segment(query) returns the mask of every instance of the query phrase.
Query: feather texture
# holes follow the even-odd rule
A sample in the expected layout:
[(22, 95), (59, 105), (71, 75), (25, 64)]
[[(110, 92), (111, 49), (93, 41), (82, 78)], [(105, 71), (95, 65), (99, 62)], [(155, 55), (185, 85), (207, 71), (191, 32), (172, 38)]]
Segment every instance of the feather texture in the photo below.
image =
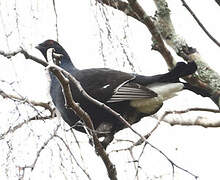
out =
[(136, 100), (145, 98), (149, 98), (156, 97), (157, 95), (155, 92), (139, 84), (135, 83), (127, 83), (117, 88), (117, 90), (108, 101), (108, 103), (124, 101), (129, 100)]

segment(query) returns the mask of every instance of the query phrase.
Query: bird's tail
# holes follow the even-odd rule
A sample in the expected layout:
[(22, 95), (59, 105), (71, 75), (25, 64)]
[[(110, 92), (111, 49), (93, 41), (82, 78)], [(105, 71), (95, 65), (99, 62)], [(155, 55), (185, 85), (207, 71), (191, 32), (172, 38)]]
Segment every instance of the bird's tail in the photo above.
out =
[(179, 80), (179, 78), (193, 74), (197, 69), (197, 66), (195, 62), (193, 61), (188, 63), (187, 64), (183, 62), (178, 62), (174, 68), (172, 70), (165, 74), (161, 75), (160, 74), (159, 82), (178, 82)]
[(159, 95), (161, 99), (162, 97), (162, 101), (164, 101), (173, 97), (177, 95), (176, 93), (180, 91), (184, 88), (184, 84), (182, 83), (157, 83), (159, 84), (155, 83), (157, 84), (153, 84), (149, 86), (146, 87), (148, 88), (156, 93), (157, 93), (158, 97)]
[(168, 72), (168, 73), (156, 75), (154, 76), (148, 76), (136, 75), (136, 78), (132, 81), (134, 82), (142, 85), (145, 86), (155, 83), (171, 83), (180, 82), (179, 79), (179, 78), (192, 74), (197, 70), (197, 66), (195, 62), (183, 63), (185, 62), (178, 62), (175, 67)]

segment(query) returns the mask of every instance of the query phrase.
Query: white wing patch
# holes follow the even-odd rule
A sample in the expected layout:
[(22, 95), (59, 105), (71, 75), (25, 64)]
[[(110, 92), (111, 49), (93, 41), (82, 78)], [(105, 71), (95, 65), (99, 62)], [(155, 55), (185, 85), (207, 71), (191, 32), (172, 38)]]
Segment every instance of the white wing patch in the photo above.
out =
[(104, 85), (101, 89), (104, 89), (110, 86), (110, 84), (106, 84), (108, 85)]

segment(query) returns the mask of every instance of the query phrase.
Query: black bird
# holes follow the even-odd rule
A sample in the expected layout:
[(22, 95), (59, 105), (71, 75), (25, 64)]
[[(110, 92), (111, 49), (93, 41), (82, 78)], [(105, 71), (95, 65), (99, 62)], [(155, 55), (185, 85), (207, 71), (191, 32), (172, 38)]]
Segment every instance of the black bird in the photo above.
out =
[[(79, 81), (81, 85), (88, 94), (99, 101), (105, 104), (117, 112), (131, 124), (138, 122), (142, 118), (154, 114), (160, 109), (163, 104), (163, 101), (176, 95), (175, 93), (187, 87), (179, 81), (179, 78), (189, 75), (195, 72), (197, 68), (196, 64), (193, 61), (187, 64), (183, 62), (178, 62), (176, 66), (170, 71), (168, 73), (151, 76), (146, 76), (135, 74), (127, 73), (106, 68), (96, 68), (80, 70), (73, 65), (69, 56), (62, 46), (57, 42), (53, 40), (47, 40), (35, 47), (42, 53), (47, 61), (47, 49), (54, 48), (55, 52), (62, 55), (58, 62), (55, 63), (70, 73)], [(113, 140), (114, 134), (126, 126), (112, 114), (99, 106), (89, 101), (84, 97), (80, 93), (73, 83), (70, 83), (70, 87), (73, 95), (73, 99), (80, 104), (80, 105), (90, 116), (93, 122), (95, 129), (99, 132), (98, 137), (105, 137), (102, 144), (105, 149), (109, 143)], [(53, 73), (50, 72), (51, 83), (50, 90), (51, 97), (54, 104), (60, 113), (64, 121), (71, 127), (77, 130), (85, 133), (85, 130), (79, 117), (71, 110), (66, 108), (61, 86)]]

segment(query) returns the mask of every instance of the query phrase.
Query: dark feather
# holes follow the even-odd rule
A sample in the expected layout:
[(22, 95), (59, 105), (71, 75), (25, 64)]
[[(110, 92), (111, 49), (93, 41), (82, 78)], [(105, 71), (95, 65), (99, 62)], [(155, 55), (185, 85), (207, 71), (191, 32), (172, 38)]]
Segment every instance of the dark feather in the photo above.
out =
[[(157, 88), (160, 88), (160, 83), (164, 87), (171, 87), (163, 85), (167, 83), (167, 84), (179, 82), (179, 78), (194, 73), (196, 70), (196, 64), (193, 62), (187, 64), (182, 62), (177, 64), (177, 66), (168, 73), (151, 76), (145, 76), (136, 74), (132, 74), (105, 68), (98, 68), (79, 70), (73, 65), (69, 56), (60, 44), (52, 40), (47, 40), (37, 46), (47, 61), (47, 50), (50, 48), (54, 48), (56, 53), (60, 55), (58, 65), (70, 73), (77, 79), (88, 94), (94, 98), (104, 103), (117, 112), (131, 124), (138, 122), (143, 117), (156, 113), (161, 107), (163, 103), (159, 95), (145, 86), (151, 86), (155, 84), (158, 84)], [(115, 133), (125, 127), (123, 123), (114, 115), (101, 107), (87, 100), (72, 82), (70, 82), (70, 86), (73, 97), (74, 100), (79, 103), (82, 108), (89, 114), (93, 122), (94, 128), (97, 130), (105, 131), (107, 133), (100, 132), (99, 136), (105, 136), (105, 140), (103, 142), (103, 146), (106, 147), (112, 140)], [(66, 108), (62, 89), (58, 81), (54, 75), (50, 72), (51, 82), (50, 93), (54, 104), (59, 111), (64, 121), (77, 130), (85, 133), (85, 129), (81, 126), (83, 123), (77, 115), (71, 110)], [(144, 107), (138, 105), (138, 100), (143, 106)], [(170, 90), (166, 89), (166, 94)], [(175, 90), (175, 83), (174, 85), (174, 92)]]

